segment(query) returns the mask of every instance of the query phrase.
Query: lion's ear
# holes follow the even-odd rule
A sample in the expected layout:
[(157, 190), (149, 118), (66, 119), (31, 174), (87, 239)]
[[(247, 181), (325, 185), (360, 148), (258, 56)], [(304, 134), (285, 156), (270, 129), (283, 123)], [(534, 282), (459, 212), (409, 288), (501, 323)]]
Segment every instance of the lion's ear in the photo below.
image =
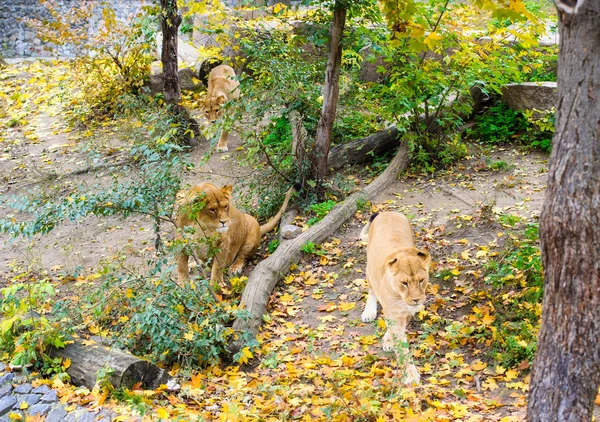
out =
[(420, 249), (417, 254), (417, 258), (418, 256), (422, 261), (422, 265), (424, 269), (429, 269), (429, 268), (431, 261), (431, 257), (428, 251), (424, 250), (425, 249)]
[(391, 268), (392, 267), (397, 263), (398, 259), (399, 258), (395, 257), (394, 258), (389, 260), (386, 265)]
[(222, 190), (223, 194), (227, 196), (228, 198), (231, 195), (232, 191), (232, 186), (230, 185), (225, 185), (227, 186), (223, 186), (221, 190)]
[(217, 97), (217, 103), (220, 105), (224, 104), (227, 100), (225, 95), (222, 94)]

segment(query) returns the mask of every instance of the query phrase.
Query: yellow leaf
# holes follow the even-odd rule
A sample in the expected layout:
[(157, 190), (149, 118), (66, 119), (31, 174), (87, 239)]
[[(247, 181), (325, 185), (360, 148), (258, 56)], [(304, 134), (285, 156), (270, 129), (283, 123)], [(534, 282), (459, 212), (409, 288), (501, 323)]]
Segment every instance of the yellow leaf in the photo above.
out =
[(126, 291), (126, 298), (132, 298), (133, 296), (133, 290), (131, 288), (127, 288)]
[(518, 372), (516, 370), (512, 369), (509, 370), (505, 372), (505, 379), (506, 381), (510, 381), (518, 376)]
[(377, 323), (378, 327), (382, 329), (386, 329), (387, 325), (384, 319), (380, 318), (377, 321)]
[(461, 256), (463, 260), (469, 260), (470, 258), (469, 254), (469, 250), (466, 250), (462, 252)]
[(488, 314), (487, 314), (481, 319), (482, 324), (487, 325), (491, 324), (495, 319), (495, 317)]
[(356, 306), (356, 304), (351, 302), (341, 302), (338, 304), (338, 308), (341, 312), (345, 312), (348, 311), (352, 309)]
[(495, 370), (498, 375), (502, 375), (503, 374), (506, 372), (506, 369), (499, 365), (498, 365)]
[(288, 294), (285, 294), (280, 297), (280, 301), (284, 303), (293, 303), (294, 301), (292, 296)]
[(169, 414), (166, 409), (162, 408), (157, 409), (156, 413), (159, 418), (161, 419), (168, 420), (169, 416)]
[(63, 366), (64, 369), (68, 369), (71, 365), (71, 360), (70, 358), (66, 358), (63, 362), (62, 366)]
[(471, 368), (476, 371), (480, 371), (486, 368), (487, 366), (487, 364), (479, 360), (475, 360), (471, 365)]
[(24, 410), (28, 408), (29, 406), (27, 402), (26, 401), (22, 401), (19, 405), (19, 408), (22, 410)]
[(119, 318), (119, 322), (124, 323), (128, 321), (130, 319), (126, 316), (122, 316)]
[(187, 340), (192, 341), (194, 337), (194, 332), (192, 331), (190, 331), (184, 334), (184, 338)]
[(97, 334), (99, 332), (99, 328), (95, 325), (93, 324), (89, 326), (88, 329), (92, 334)]
[(451, 273), (454, 275), (458, 275), (462, 272), (457, 268), (455, 268), (451, 270)]
[(434, 32), (435, 33), (430, 33), (423, 41), (427, 46), (430, 50), (433, 50), (435, 46), (440, 44), (440, 42), (439, 42), (442, 38), (442, 37)]

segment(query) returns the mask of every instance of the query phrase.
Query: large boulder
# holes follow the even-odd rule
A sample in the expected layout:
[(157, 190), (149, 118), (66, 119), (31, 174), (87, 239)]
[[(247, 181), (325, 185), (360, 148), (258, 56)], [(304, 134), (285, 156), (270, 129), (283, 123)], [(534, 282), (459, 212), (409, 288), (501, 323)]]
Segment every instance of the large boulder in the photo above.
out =
[(509, 84), (502, 88), (502, 94), (501, 101), (509, 107), (516, 110), (534, 110), (545, 111), (550, 110), (556, 106), (557, 100), (556, 82), (531, 82), (527, 83), (519, 83)]
[[(204, 88), (203, 84), (200, 80), (195, 70), (187, 67), (178, 69), (180, 87), (182, 91), (191, 90), (200, 90)], [(154, 95), (163, 92), (162, 71), (162, 62), (156, 61), (151, 63), (150, 77), (146, 85), (150, 91), (150, 95)]]

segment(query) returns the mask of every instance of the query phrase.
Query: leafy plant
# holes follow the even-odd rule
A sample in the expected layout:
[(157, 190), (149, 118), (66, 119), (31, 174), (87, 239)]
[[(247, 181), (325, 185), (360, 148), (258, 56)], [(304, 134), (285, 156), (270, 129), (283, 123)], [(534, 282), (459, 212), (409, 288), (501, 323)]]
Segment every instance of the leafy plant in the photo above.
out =
[(519, 132), (527, 129), (527, 121), (522, 113), (514, 110), (505, 105), (501, 101), (492, 106), (483, 114), (476, 117), (477, 126), (473, 134), (473, 136), (486, 143), (495, 144), (503, 142), (508, 142)]
[(547, 153), (551, 152), (552, 140), (554, 134), (556, 113), (554, 108), (548, 111), (530, 110), (525, 112), (525, 116), (530, 124), (524, 137), (524, 140), (534, 147), (538, 148)]
[[(25, 271), (13, 278), (13, 283), (1, 290), (0, 307), (0, 314), (2, 318), (0, 325), (0, 359), (10, 361), (13, 365), (26, 368), (32, 365), (36, 369), (43, 369), (45, 373), (60, 372), (60, 358), (57, 362), (46, 356), (46, 352), (49, 347), (62, 348), (73, 328), (63, 326), (56, 317), (48, 316), (38, 313), (49, 311), (54, 304), (53, 297), (56, 292), (47, 278), (28, 280), (32, 275)], [(20, 278), (27, 281), (19, 282)]]
[(316, 216), (311, 218), (307, 220), (307, 224), (311, 225), (315, 224), (326, 216), (336, 204), (336, 202), (332, 200), (327, 200), (327, 201), (311, 205), (310, 209)]

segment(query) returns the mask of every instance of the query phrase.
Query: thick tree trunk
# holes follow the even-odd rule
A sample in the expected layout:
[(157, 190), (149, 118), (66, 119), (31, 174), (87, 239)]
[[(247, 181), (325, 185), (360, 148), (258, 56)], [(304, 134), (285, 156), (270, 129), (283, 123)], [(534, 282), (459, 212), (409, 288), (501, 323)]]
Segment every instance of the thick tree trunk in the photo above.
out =
[(163, 35), (161, 59), (163, 67), (163, 90), (166, 103), (170, 105), (177, 105), (180, 100), (180, 89), (178, 73), (178, 29), (182, 19), (178, 12), (177, 4), (176, 0), (160, 0), (161, 10), (161, 27)]
[(540, 224), (540, 234), (545, 275), (545, 286), (541, 325), (538, 341), (538, 348), (533, 367), (529, 394), (528, 417), (529, 421), (590, 421), (600, 379), (600, 24), (600, 2), (596, 0), (558, 0), (560, 40), (560, 52), (558, 68), (558, 105), (556, 127), (550, 160), (548, 187)]
[(360, 164), (371, 161), (376, 157), (398, 146), (400, 142), (399, 133), (396, 127), (394, 126), (364, 138), (360, 139), (341, 145), (334, 146), (329, 152), (327, 166), (331, 169), (339, 169), (349, 164)]
[(346, 7), (342, 6), (339, 1), (335, 1), (333, 21), (331, 26), (330, 37), (329, 55), (327, 67), (323, 97), (323, 105), (321, 115), (317, 127), (315, 142), (316, 169), (320, 178), (324, 177), (328, 172), (327, 160), (331, 142), (331, 136), (333, 125), (335, 119), (339, 93), (339, 80), (341, 64), (342, 48), (342, 37), (344, 29), (347, 11)]
[[(255, 336), (261, 324), (262, 317), (266, 310), (271, 293), (282, 274), (287, 273), (291, 264), (298, 261), (302, 254), (301, 248), (306, 242), (321, 243), (336, 230), (357, 211), (357, 201), (372, 199), (397, 178), (398, 174), (405, 170), (409, 162), (409, 155), (407, 143), (402, 141), (396, 155), (382, 174), (366, 187), (350, 196), (342, 203), (333, 208), (325, 218), (313, 227), (296, 238), (282, 243), (270, 257), (258, 264), (250, 274), (241, 299), (241, 306), (250, 313), (251, 317), (247, 319), (237, 319), (234, 323), (233, 327), (235, 331)], [(243, 341), (238, 341), (231, 344), (229, 350), (232, 354), (237, 353), (243, 345)]]
[(114, 388), (122, 387), (130, 388), (137, 383), (142, 383), (143, 389), (154, 389), (168, 381), (169, 377), (167, 372), (148, 361), (140, 359), (131, 354), (118, 349), (108, 347), (98, 344), (85, 345), (81, 342), (67, 345), (64, 349), (55, 349), (51, 350), (51, 356), (70, 359), (70, 365), (67, 371), (74, 385), (86, 387), (92, 389), (96, 383), (98, 371), (104, 368), (109, 368), (113, 371), (109, 379)]

